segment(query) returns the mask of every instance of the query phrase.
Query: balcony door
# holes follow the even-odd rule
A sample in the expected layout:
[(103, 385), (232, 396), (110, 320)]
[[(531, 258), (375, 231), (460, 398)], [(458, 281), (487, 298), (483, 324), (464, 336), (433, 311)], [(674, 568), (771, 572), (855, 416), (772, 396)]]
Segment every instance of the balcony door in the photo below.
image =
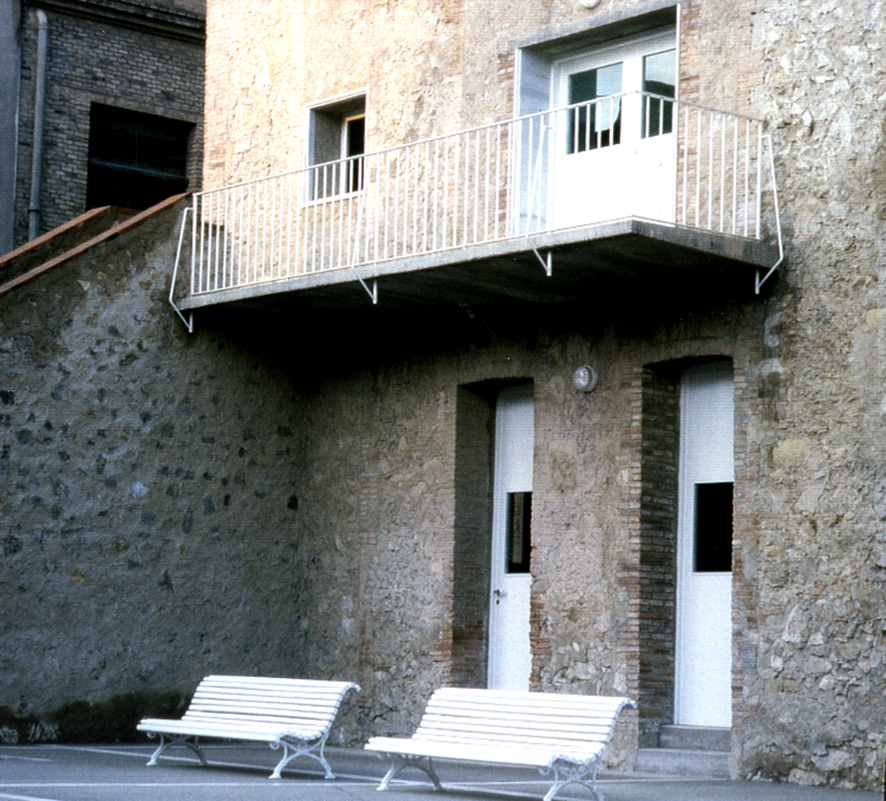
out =
[(574, 55), (559, 61), (554, 71), (556, 117), (555, 124), (553, 207), (554, 227), (569, 227), (627, 217), (639, 217), (673, 223), (675, 212), (676, 138), (674, 131), (674, 103), (676, 80), (676, 59), (673, 33), (650, 35), (627, 43)]

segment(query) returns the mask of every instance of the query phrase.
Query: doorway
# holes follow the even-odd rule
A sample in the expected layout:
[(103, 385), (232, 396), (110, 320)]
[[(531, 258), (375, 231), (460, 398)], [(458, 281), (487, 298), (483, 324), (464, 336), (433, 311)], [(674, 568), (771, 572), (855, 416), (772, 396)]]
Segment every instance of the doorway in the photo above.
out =
[(632, 216), (672, 222), (675, 214), (676, 142), (673, 99), (676, 91), (676, 54), (673, 30), (561, 59), (554, 70), (554, 106), (559, 109), (555, 123), (553, 216), (555, 227), (567, 227)]
[(731, 727), (732, 583), (733, 438), (734, 398), (732, 366), (730, 362), (719, 362), (692, 368), (682, 375), (680, 387), (680, 427), (677, 550), (677, 619), (676, 642), (675, 721), (679, 725), (713, 727)]
[(503, 389), (496, 399), (495, 418), (491, 564), (490, 577), (490, 623), (487, 684), (489, 688), (528, 690), (531, 670), (530, 628), (531, 554), (531, 524), (534, 439), (534, 400), (532, 383)]

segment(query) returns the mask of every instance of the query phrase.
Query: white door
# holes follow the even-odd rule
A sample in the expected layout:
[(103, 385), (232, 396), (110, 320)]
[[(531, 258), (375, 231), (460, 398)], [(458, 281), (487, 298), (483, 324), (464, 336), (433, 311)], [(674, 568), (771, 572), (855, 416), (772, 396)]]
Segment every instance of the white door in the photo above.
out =
[(675, 97), (676, 61), (673, 32), (635, 39), (628, 43), (561, 60), (554, 71), (556, 107), (566, 110), (558, 113), (555, 124), (553, 207), (555, 227), (568, 227), (630, 216), (673, 222), (676, 180), (676, 135), (674, 131), (674, 104), (666, 99)]
[(677, 630), (675, 720), (678, 724), (717, 727), (731, 727), (731, 586), (733, 463), (733, 384), (731, 364), (718, 363), (691, 369), (683, 375), (681, 385), (677, 565)]
[(490, 620), (490, 632), (488, 670), (488, 688), (528, 690), (531, 668), (529, 621), (531, 577), (529, 569), (531, 546), (531, 497), (533, 476), (534, 426), (534, 405), (532, 384), (503, 390), (498, 397), (495, 422)]

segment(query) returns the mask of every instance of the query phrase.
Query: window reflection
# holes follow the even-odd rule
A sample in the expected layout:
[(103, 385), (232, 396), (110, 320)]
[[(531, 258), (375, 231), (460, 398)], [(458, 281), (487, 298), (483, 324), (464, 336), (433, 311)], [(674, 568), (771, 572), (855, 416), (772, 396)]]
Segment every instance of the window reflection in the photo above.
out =
[(581, 152), (620, 143), (620, 129), (622, 78), (622, 62), (569, 75), (569, 105), (580, 104), (569, 110), (569, 136), (568, 153)]
[(664, 98), (675, 98), (676, 65), (675, 50), (670, 50), (646, 56), (643, 60), (643, 88), (644, 96), (642, 137), (647, 138), (672, 133), (673, 129), (673, 103)]
[(507, 494), (507, 573), (530, 573), (531, 539), (531, 492), (517, 492)]

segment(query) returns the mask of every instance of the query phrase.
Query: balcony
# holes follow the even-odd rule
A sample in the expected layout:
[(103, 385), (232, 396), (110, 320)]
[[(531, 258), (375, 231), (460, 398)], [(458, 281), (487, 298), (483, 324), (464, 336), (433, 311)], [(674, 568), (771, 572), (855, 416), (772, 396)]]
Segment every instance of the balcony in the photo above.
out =
[(689, 281), (756, 291), (781, 261), (781, 236), (770, 139), (758, 121), (651, 94), (637, 93), (601, 98), (593, 101), (195, 194), (184, 219), (171, 301), (180, 312), (221, 304), (364, 310), (375, 305), (396, 312), (448, 305), (474, 306), (511, 300), (547, 303), (582, 299), (605, 285), (628, 288)]

